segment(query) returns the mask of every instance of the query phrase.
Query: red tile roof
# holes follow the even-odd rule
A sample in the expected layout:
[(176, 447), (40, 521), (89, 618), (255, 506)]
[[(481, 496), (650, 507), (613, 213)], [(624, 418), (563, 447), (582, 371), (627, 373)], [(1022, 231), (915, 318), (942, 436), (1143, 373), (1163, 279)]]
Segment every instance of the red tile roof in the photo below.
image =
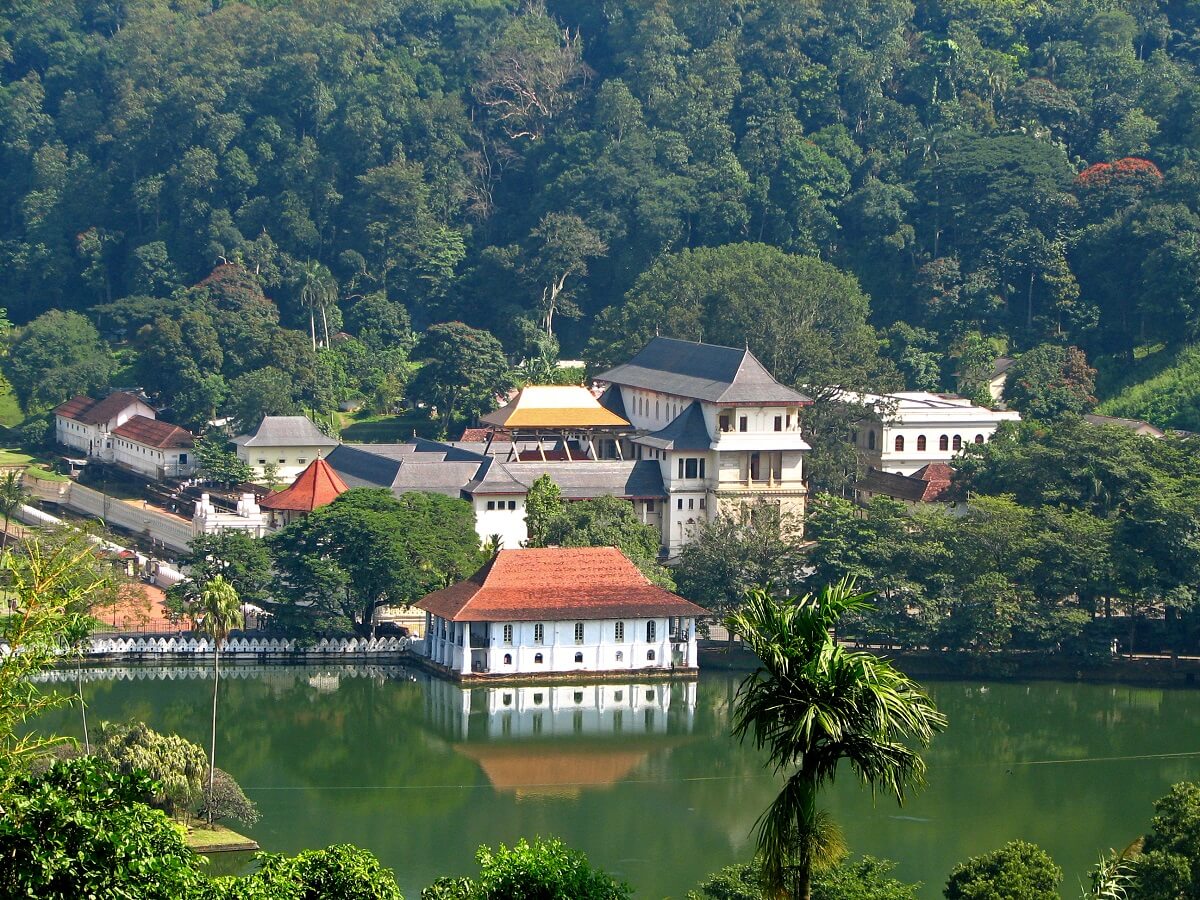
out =
[(328, 504), (348, 489), (345, 483), (333, 468), (323, 458), (317, 458), (307, 466), (287, 489), (268, 496), (259, 502), (263, 509), (283, 510), (309, 512)]
[(54, 414), (65, 418), (93, 425), (109, 421), (132, 404), (143, 403), (138, 397), (124, 391), (116, 391), (99, 401), (83, 395), (78, 395), (55, 408)]
[(933, 462), (916, 471), (912, 477), (928, 483), (920, 499), (924, 502), (934, 502), (938, 500), (949, 490), (954, 474), (953, 468), (948, 464), (941, 462)]
[(135, 415), (113, 430), (111, 435), (159, 449), (191, 448), (194, 442), (192, 433), (180, 426), (139, 415)]
[(495, 442), (511, 442), (511, 434), (505, 430), (488, 427), (480, 427), (476, 428), (466, 428), (463, 432), (459, 442), (480, 443), (486, 442), (490, 437)]
[(470, 579), (428, 595), (414, 605), (450, 621), (510, 621), (641, 618), (668, 616), (704, 616), (708, 611), (650, 582), (616, 547), (592, 548), (547, 548), (502, 550)]

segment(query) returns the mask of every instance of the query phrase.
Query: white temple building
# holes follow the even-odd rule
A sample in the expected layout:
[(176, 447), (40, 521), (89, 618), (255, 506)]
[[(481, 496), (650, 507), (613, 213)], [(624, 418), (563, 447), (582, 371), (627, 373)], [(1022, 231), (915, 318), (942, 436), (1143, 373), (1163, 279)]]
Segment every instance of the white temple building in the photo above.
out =
[(467, 679), (477, 676), (520, 676), (651, 671), (694, 672), (697, 667), (696, 619), (708, 611), (650, 582), (617, 548), (504, 549), (469, 579), (428, 595), (414, 605), (426, 612), (424, 651), (436, 670), (451, 677)]

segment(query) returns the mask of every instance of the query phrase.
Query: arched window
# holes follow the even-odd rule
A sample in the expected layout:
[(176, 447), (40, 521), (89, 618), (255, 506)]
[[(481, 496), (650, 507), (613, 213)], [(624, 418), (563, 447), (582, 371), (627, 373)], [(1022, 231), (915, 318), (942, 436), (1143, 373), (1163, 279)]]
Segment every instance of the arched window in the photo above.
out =
[(927, 447), (927, 440), (925, 435), (919, 435), (917, 439), (917, 451), (922, 452), (926, 451)]
[[(504, 654), (503, 661), (503, 665), (512, 665), (512, 654)], [(506, 697), (507, 700), (507, 694)]]
[(868, 449), (872, 450), (876, 449), (876, 433), (872, 428), (868, 433)]
[(949, 449), (949, 439), (947, 435), (942, 435), (939, 439), (939, 451), (945, 451)]
[(577, 663), (583, 663), (583, 656), (582, 652), (576, 652), (574, 660)]
[(646, 642), (652, 642), (656, 640), (656, 623), (653, 619), (647, 622), (646, 629)]
[(534, 659), (534, 664), (543, 664), (543, 653), (536, 653)]
[(647, 661), (655, 661), (655, 651), (650, 649), (647, 653)]
[(961, 435), (955, 435), (953, 439), (953, 449), (957, 451), (961, 450), (962, 446), (962, 440)]
[(984, 435), (980, 434), (977, 434), (974, 439), (974, 443), (978, 445), (982, 445), (985, 441)]
[(900, 452), (904, 451), (905, 445), (905, 438), (901, 435), (897, 435), (894, 442), (894, 447), (895, 451)]

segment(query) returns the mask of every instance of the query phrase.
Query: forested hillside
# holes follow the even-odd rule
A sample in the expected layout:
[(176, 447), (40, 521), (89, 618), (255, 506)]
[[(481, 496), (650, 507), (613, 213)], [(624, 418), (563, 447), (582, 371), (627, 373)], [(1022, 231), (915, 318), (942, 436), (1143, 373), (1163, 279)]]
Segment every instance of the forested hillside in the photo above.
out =
[[(19, 325), (52, 309), (82, 312), (47, 325), (48, 336), (77, 335), (81, 377), (15, 387), (27, 411), (124, 374), (175, 402), (193, 422), (247, 392), (325, 408), (354, 393), (392, 402), (404, 392), (411, 331), (454, 320), (495, 334), (510, 362), (537, 355), (557, 335), (565, 353), (603, 361), (635, 337), (660, 332), (752, 346), (786, 379), (933, 388), (980, 376), (995, 355), (1050, 343), (1083, 348), (1092, 364), (1119, 370), (1144, 346), (1173, 354), (1200, 336), (1200, 3), (1104, 0), (657, 0), (258, 0), (9, 0), (0, 16), (0, 304)], [(1168, 424), (1200, 428), (1194, 398), (1183, 397)], [(741, 285), (771, 306), (728, 297)]]

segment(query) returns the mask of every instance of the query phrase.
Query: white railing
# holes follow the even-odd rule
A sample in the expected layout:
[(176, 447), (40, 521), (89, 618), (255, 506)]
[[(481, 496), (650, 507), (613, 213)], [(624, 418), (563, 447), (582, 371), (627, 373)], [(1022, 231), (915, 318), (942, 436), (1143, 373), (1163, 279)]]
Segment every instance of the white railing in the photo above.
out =
[[(222, 653), (233, 657), (296, 654), (306, 657), (320, 657), (404, 653), (411, 647), (411, 638), (391, 636), (371, 638), (323, 638), (311, 647), (300, 647), (294, 639), (264, 638), (233, 638), (222, 642)], [(213, 653), (213, 642), (207, 637), (95, 637), (82, 655), (86, 657), (137, 656), (207, 656)], [(11, 652), (8, 644), (0, 643), (0, 658)], [(64, 656), (72, 655), (73, 651), (64, 648), (57, 651)]]

